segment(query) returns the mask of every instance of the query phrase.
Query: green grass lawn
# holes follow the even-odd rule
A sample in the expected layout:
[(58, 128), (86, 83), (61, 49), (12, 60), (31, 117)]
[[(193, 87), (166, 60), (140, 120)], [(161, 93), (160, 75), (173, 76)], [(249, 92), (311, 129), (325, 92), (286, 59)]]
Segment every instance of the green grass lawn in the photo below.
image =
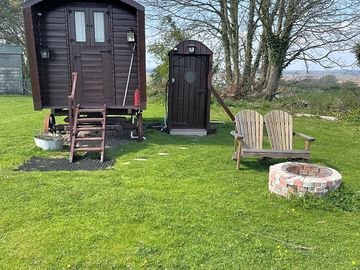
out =
[[(44, 112), (33, 112), (31, 97), (0, 97), (0, 269), (360, 269), (360, 134), (359, 125), (344, 122), (334, 123), (316, 119), (295, 119), (295, 129), (318, 138), (312, 149), (314, 163), (324, 164), (339, 170), (343, 175), (345, 187), (326, 199), (310, 199), (288, 200), (269, 194), (267, 186), (269, 165), (283, 160), (261, 162), (255, 159), (245, 159), (239, 172), (235, 170), (235, 163), (230, 160), (233, 142), (229, 132), (233, 126), (218, 106), (213, 106), (212, 120), (227, 120), (226, 125), (217, 125), (217, 133), (204, 138), (179, 138), (151, 129), (146, 130), (147, 141), (125, 145), (107, 153), (107, 158), (116, 159), (116, 166), (111, 170), (96, 172), (82, 172), (24, 173), (14, 171), (18, 166), (33, 156), (68, 156), (68, 152), (46, 153), (36, 149), (33, 140), (34, 133), (41, 128)], [(163, 116), (163, 105), (152, 102), (145, 114), (146, 121), (160, 121)], [(297, 147), (303, 147), (303, 142), (296, 140)], [(149, 161), (136, 161), (135, 158), (147, 158)], [(158, 153), (170, 153), (163, 157)]]

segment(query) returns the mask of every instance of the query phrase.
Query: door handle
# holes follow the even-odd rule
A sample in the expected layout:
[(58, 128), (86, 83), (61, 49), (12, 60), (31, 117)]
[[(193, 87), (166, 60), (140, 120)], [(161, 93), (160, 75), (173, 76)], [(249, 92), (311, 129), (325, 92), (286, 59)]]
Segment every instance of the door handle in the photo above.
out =
[(104, 52), (111, 53), (111, 50), (101, 50), (98, 52)]
[(199, 90), (194, 92), (198, 93), (196, 94), (203, 94), (207, 92), (206, 90)]

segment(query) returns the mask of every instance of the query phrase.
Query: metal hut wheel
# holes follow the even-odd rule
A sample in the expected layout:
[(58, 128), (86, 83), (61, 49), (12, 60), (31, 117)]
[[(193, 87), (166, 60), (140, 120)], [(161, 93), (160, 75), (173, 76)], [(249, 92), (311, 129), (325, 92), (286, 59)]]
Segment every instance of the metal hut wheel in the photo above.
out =
[(44, 133), (54, 133), (56, 130), (56, 126), (55, 116), (53, 114), (49, 113), (45, 115), (44, 122)]

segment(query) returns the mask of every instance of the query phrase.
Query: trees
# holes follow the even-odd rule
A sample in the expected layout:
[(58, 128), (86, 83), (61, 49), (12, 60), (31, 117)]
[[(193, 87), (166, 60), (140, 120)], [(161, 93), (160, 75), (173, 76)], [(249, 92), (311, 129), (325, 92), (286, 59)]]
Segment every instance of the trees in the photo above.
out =
[(25, 37), (23, 17), (22, 8), (22, 2), (24, 1), (18, 0), (1, 0), (0, 5), (0, 43), (13, 44), (21, 46), (23, 48), (25, 64), (24, 67), (24, 74), (29, 75), (29, 68), (27, 62), (27, 54)]
[(329, 67), (332, 64), (342, 65), (336, 61), (330, 56), (335, 52), (349, 50), (353, 45), (354, 39), (359, 33), (358, 26), (359, 12), (356, 1), (316, 0), (318, 1), (298, 0), (279, 0), (275, 1), (265, 0), (259, 0), (259, 15), (267, 42), (267, 48), (269, 56), (269, 62), (264, 93), (268, 99), (272, 99), (276, 93), (283, 70), (296, 60), (302, 60), (306, 62), (314, 62), (320, 64), (325, 67)]
[(166, 79), (168, 75), (168, 71), (169, 67), (168, 62), (168, 55), (169, 51), (173, 48), (180, 42), (187, 39), (188, 37), (184, 31), (181, 31), (171, 17), (167, 16), (161, 18), (160, 33), (157, 39), (155, 39), (154, 43), (149, 46), (149, 51), (158, 59), (160, 63), (155, 69), (152, 75), (152, 82), (153, 86), (157, 88), (159, 87), (164, 88), (166, 84)]
[(227, 87), (236, 93), (240, 91), (241, 68), (240, 61), (240, 35), (239, 31), (240, 27), (239, 22), (242, 16), (240, 16), (240, 0), (195, 0), (191, 1), (185, 0), (144, 0), (142, 1), (147, 7), (147, 12), (152, 22), (155, 22), (160, 30), (161, 21), (159, 18), (168, 16), (178, 23), (180, 30), (187, 33), (189, 37), (195, 37), (208, 43), (210, 43), (215, 40), (220, 42), (213, 42), (213, 45), (221, 44), (214, 49), (220, 52), (217, 59), (224, 63), (223, 65)]
[(169, 16), (179, 25), (179, 29), (187, 32), (192, 36), (200, 39), (207, 43), (211, 41), (218, 40), (216, 51), (220, 52), (217, 57), (225, 74), (225, 79), (228, 92), (234, 92), (235, 96), (241, 97), (251, 94), (271, 99), (275, 96), (283, 71), (292, 63), (297, 60), (303, 61), (307, 64), (312, 62), (327, 67), (343, 65), (339, 59), (334, 58), (333, 53), (348, 50), (354, 46), (354, 40), (359, 33), (360, 13), (360, 0), (347, 1), (343, 0), (201, 0), (143, 0), (144, 4), (150, 9), (150, 18), (156, 22), (158, 17)]
[(354, 47), (354, 53), (357, 60), (358, 67), (359, 65), (360, 67), (360, 43), (357, 43)]
[(15, 44), (25, 48), (25, 39), (23, 23), (22, 6), (22, 0), (2, 0), (0, 6), (0, 41), (11, 44)]

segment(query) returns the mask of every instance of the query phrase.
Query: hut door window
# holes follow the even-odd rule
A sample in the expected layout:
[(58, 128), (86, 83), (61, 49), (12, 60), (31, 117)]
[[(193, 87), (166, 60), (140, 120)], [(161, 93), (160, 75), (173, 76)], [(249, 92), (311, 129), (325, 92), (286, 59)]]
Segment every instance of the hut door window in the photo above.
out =
[(104, 13), (102, 12), (94, 12), (94, 28), (95, 42), (105, 42), (105, 28), (104, 17)]
[(81, 11), (75, 11), (75, 28), (76, 38), (76, 42), (86, 42), (86, 29), (85, 16), (85, 12)]

